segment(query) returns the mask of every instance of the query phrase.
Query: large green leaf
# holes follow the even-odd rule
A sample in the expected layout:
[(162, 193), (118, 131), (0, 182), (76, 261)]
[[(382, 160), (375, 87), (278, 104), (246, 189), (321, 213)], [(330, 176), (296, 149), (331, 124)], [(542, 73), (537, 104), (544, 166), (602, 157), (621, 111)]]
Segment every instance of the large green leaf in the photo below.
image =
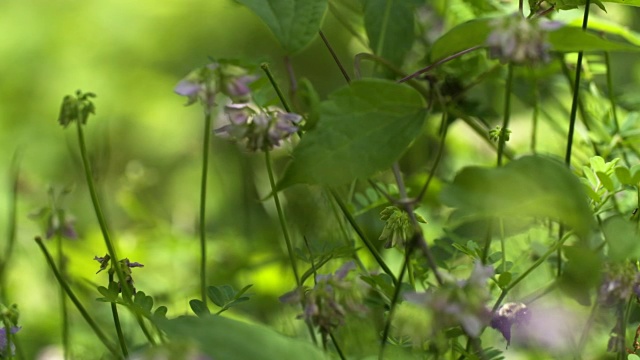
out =
[(364, 0), (364, 21), (365, 27), (370, 43), (371, 49), (378, 55), (388, 60), (397, 65), (401, 65), (407, 52), (411, 49), (414, 38), (414, 4), (408, 0)]
[[(609, 40), (589, 32), (582, 31), (580, 23), (572, 22), (564, 26), (548, 33), (548, 40), (552, 51), (567, 52), (590, 51), (640, 51), (640, 47), (632, 44)], [(430, 57), (432, 61), (436, 61), (464, 50), (477, 46), (483, 46), (492, 30), (491, 23), (497, 18), (483, 18), (469, 21), (455, 27), (442, 36), (433, 44)], [(606, 26), (597, 22), (594, 29), (599, 31), (606, 35), (622, 36), (626, 39), (634, 35), (620, 27)], [(638, 39), (630, 42), (635, 43)]]
[(607, 243), (609, 260), (613, 262), (622, 262), (627, 260), (640, 258), (640, 236), (637, 222), (627, 220), (619, 216), (608, 218), (604, 223), (603, 230)]
[(290, 53), (295, 53), (301, 50), (309, 44), (315, 37), (320, 29), (321, 23), (327, 8), (327, 0), (235, 0), (248, 7), (264, 21), (286, 51)]
[(625, 43), (605, 39), (592, 33), (583, 31), (580, 27), (565, 26), (557, 30), (549, 32), (548, 40), (552, 47), (552, 50), (564, 52), (593, 51), (640, 51), (640, 47)]
[(453, 183), (443, 189), (442, 200), (446, 205), (465, 210), (469, 215), (469, 221), (489, 216), (516, 217), (547, 217), (558, 220), (574, 229), (581, 236), (586, 236), (593, 225), (593, 218), (580, 182), (562, 163), (551, 158), (536, 156), (528, 156), (513, 161), (499, 168), (468, 167), (461, 170), (456, 176)]
[(311, 359), (326, 360), (327, 358), (319, 349), (311, 344), (284, 336), (262, 325), (256, 324), (249, 324), (219, 316), (201, 317), (182, 316), (171, 320), (162, 320), (157, 322), (161, 330), (165, 331), (171, 339), (188, 340), (195, 341), (199, 346), (201, 351), (213, 359), (220, 360), (253, 359), (270, 360), (293, 359)]
[(426, 116), (426, 110), (421, 96), (412, 87), (381, 79), (368, 79), (355, 81), (331, 94), (328, 100), (320, 105), (320, 117), (316, 126), (305, 134), (293, 152), (293, 160), (288, 167), (278, 188), (282, 189), (291, 185), (301, 183), (335, 185), (346, 183), (356, 178), (367, 178), (384, 169), (388, 168), (399, 159), (408, 146), (419, 134)]
[(436, 61), (464, 50), (476, 46), (480, 46), (484, 45), (491, 30), (490, 22), (494, 20), (493, 18), (483, 18), (469, 21), (461, 24), (453, 28), (436, 40), (431, 49), (430, 57), (432, 61)]
[[(590, 18), (588, 24), (588, 30), (596, 31), (612, 35), (616, 35), (621, 37), (633, 45), (640, 46), (640, 34), (631, 30), (627, 27), (623, 26), (616, 22), (601, 18)], [(579, 17), (566, 23), (567, 25), (577, 27), (582, 27), (583, 18)], [(640, 0), (635, 2), (640, 4)]]

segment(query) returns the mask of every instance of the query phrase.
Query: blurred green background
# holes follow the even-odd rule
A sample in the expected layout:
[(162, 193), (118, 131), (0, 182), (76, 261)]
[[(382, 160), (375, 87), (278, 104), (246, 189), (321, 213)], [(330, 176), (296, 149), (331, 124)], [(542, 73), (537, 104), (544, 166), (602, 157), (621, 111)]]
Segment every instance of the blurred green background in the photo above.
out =
[[(259, 19), (237, 3), (225, 0), (152, 0), (98, 2), (70, 0), (7, 0), (0, 2), (0, 116), (0, 174), (8, 174), (12, 157), (18, 151), (20, 162), (17, 247), (6, 275), (9, 292), (1, 295), (9, 304), (17, 303), (21, 311), (21, 340), (29, 359), (45, 348), (59, 343), (58, 288), (32, 238), (44, 234), (40, 224), (29, 219), (28, 215), (48, 204), (47, 188), (74, 186), (75, 190), (64, 199), (63, 207), (75, 217), (80, 240), (65, 242), (69, 270), (85, 304), (105, 324), (111, 324), (108, 306), (91, 300), (98, 297), (94, 284), (106, 285), (106, 273), (95, 274), (100, 265), (92, 257), (106, 253), (85, 184), (73, 126), (65, 130), (56, 122), (62, 98), (79, 90), (96, 92), (97, 115), (89, 119), (86, 134), (106, 212), (121, 256), (146, 265), (133, 273), (137, 288), (155, 297), (157, 305), (168, 305), (170, 317), (190, 312), (187, 300), (198, 297), (198, 246), (196, 228), (203, 120), (200, 106), (183, 107), (186, 100), (172, 93), (177, 82), (193, 69), (209, 62), (208, 58), (237, 58), (254, 62), (269, 61), (276, 76), (285, 86), (284, 53)], [(302, 323), (295, 320), (296, 309), (279, 306), (277, 297), (292, 289), (293, 282), (272, 203), (258, 200), (266, 195), (268, 184), (261, 155), (248, 155), (233, 144), (213, 138), (208, 204), (209, 284), (253, 285), (254, 300), (235, 313), (273, 324), (281, 331), (292, 333)], [(309, 78), (322, 97), (345, 83), (322, 43), (318, 38), (305, 50), (291, 58), (297, 76)], [(451, 169), (479, 161), (493, 162), (493, 155), (460, 126), (452, 130), (450, 150), (457, 158)], [(331, 14), (326, 14), (323, 29), (347, 67), (351, 68), (353, 55), (366, 49), (347, 34)], [(618, 89), (636, 89), (639, 78), (638, 55), (616, 54), (613, 59), (615, 84)], [(101, 348), (75, 310), (70, 309), (74, 350), (79, 358), (95, 358), (89, 351)], [(322, 214), (314, 214), (303, 202), (315, 203), (324, 199), (307, 194), (292, 208), (306, 213), (295, 220), (313, 219), (304, 227), (323, 229)], [(640, 29), (639, 10), (610, 5), (608, 17)], [(7, 231), (9, 183), (0, 183), (0, 231)], [(141, 338), (135, 324), (125, 315), (125, 332)], [(276, 153), (279, 166), (284, 163), (286, 152)], [(370, 226), (373, 235), (383, 227), (381, 223)], [(513, 134), (514, 144), (528, 135)], [(0, 244), (3, 249), (6, 236), (2, 232)]]

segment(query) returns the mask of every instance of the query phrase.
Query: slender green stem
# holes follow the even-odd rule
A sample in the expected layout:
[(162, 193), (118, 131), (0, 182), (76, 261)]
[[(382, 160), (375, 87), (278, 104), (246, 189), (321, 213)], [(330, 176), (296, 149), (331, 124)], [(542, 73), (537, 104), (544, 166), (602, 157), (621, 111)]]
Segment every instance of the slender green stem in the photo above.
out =
[(116, 250), (110, 237), (106, 221), (101, 208), (94, 182), (86, 148), (82, 125), (83, 121), (76, 120), (79, 146), (86, 179), (92, 202), (108, 253), (111, 259), (112, 265), (116, 272), (117, 277), (121, 285), (123, 294), (124, 301), (129, 301), (131, 291), (127, 285), (126, 278), (119, 264), (119, 260), (117, 256)]
[(412, 201), (408, 197), (406, 189), (398, 163), (397, 162), (392, 165), (393, 173), (397, 183), (400, 197), (400, 201), (404, 211), (406, 212), (412, 225), (414, 233), (417, 237), (417, 244), (421, 249), (427, 261), (427, 263), (439, 285), (443, 285), (443, 280), (439, 273), (434, 257), (430, 250), (414, 212), (414, 206)]
[(333, 332), (329, 332), (329, 335), (336, 350), (341, 360), (346, 360), (346, 358), (334, 335)]
[(502, 166), (502, 159), (508, 131), (509, 122), (511, 115), (511, 96), (513, 80), (513, 64), (509, 64), (504, 97), (503, 124), (499, 135), (499, 139), (497, 153), (497, 166)]
[(351, 80), (345, 68), (339, 59), (333, 48), (326, 37), (324, 33), (320, 29), (319, 34), (325, 45), (329, 51), (334, 61), (338, 67), (346, 82), (350, 83)]
[(200, 261), (200, 265), (199, 269), (200, 273), (200, 293), (201, 301), (207, 306), (206, 286), (207, 254), (206, 245), (206, 209), (207, 187), (207, 181), (209, 161), (209, 152), (212, 123), (211, 109), (205, 105), (205, 119), (202, 150), (202, 169), (200, 195), (199, 220)]
[(399, 275), (398, 282), (394, 288), (394, 292), (391, 301), (385, 324), (381, 341), (381, 346), (379, 350), (378, 359), (381, 360), (383, 359), (384, 352), (391, 327), (391, 323), (397, 306), (401, 290), (402, 290), (402, 283), (404, 276), (407, 271), (412, 253), (417, 244), (418, 239), (417, 232), (410, 240), (405, 249), (405, 255), (401, 270)]
[(291, 241), (287, 227), (286, 222), (279, 198), (274, 177), (269, 150), (265, 150), (265, 161), (275, 204), (277, 211), (279, 220), (284, 237), (289, 258), (295, 278), (297, 287), (301, 287), (300, 277), (298, 272), (297, 265)]
[(117, 349), (107, 338), (100, 328), (80, 302), (58, 270), (52, 257), (44, 245), (40, 237), (36, 237), (35, 241), (42, 251), (48, 264), (52, 270), (57, 280), (69, 298), (76, 307), (80, 313), (99, 339), (116, 359), (122, 359), (124, 358)]
[[(67, 360), (71, 357), (69, 353), (70, 349), (68, 309), (67, 308), (66, 297), (63, 289), (60, 288), (59, 298), (61, 313), (62, 332), (62, 336), (63, 358)], [(57, 230), (56, 235), (57, 253), (58, 257), (57, 262), (62, 276), (66, 278), (66, 271), (64, 263), (65, 262), (63, 249), (62, 238), (61, 234)]]
[(397, 82), (405, 82), (418, 76), (429, 71), (438, 66), (442, 64), (455, 59), (461, 56), (479, 49), (483, 46), (475, 46), (470, 48), (466, 49), (437, 61), (436, 62), (405, 77)]
[(264, 71), (268, 78), (272, 86), (276, 92), (278, 97), (280, 100), (284, 108), (287, 112), (291, 112), (291, 109), (285, 97), (277, 83), (274, 78), (267, 63), (262, 63), (260, 68)]
[(394, 284), (398, 284), (396, 277), (388, 266), (384, 261), (382, 257), (379, 253), (376, 248), (373, 244), (367, 237), (364, 233), (364, 231), (360, 228), (352, 214), (349, 211), (344, 201), (340, 198), (335, 190), (329, 189), (334, 199), (340, 208), (344, 216), (363, 242), (378, 264), (386, 274), (390, 276)]
[[(570, 167), (571, 160), (571, 156), (576, 117), (579, 99), (579, 89), (582, 67), (583, 52), (581, 50), (578, 54), (577, 65), (576, 63), (575, 81), (573, 89), (573, 96), (570, 117), (570, 125), (567, 140), (567, 145), (565, 159), (565, 164)], [(582, 27), (583, 31), (587, 29), (590, 4), (590, 0), (586, 0)]]
[[(119, 345), (125, 358), (128, 357), (128, 351), (121, 325), (118, 312), (116, 303), (112, 301), (111, 306), (111, 310)], [(109, 284), (114, 281), (113, 275), (110, 271), (109, 276)]]
[(495, 304), (491, 310), (495, 312), (499, 307), (509, 291), (515, 287), (519, 283), (527, 277), (530, 273), (547, 260), (548, 257), (560, 248), (561, 248), (564, 243), (573, 233), (572, 231), (568, 231), (559, 241), (557, 241), (555, 245), (551, 247), (527, 269), (519, 276), (511, 282), (508, 286), (504, 288)]
[[(345, 245), (351, 248), (355, 248), (353, 244), (350, 240), (349, 234), (344, 223), (344, 219), (340, 217), (337, 209), (335, 200), (329, 198), (328, 200), (330, 204), (332, 212), (339, 226), (343, 238), (345, 242)], [(354, 251), (352, 257), (356, 264), (362, 271), (367, 271), (362, 261), (355, 250)], [(325, 188), (324, 190), (328, 196), (329, 191)]]

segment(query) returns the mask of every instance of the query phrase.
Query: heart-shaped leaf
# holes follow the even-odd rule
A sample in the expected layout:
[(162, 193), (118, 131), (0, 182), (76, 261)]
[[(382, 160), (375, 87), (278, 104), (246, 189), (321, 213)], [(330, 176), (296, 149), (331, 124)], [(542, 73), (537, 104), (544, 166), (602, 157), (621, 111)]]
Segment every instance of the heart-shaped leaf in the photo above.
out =
[(321, 25), (322, 20), (327, 8), (327, 0), (236, 0), (249, 8), (262, 19), (272, 32), (285, 50), (292, 54), (300, 51), (308, 45), (316, 37)]
[(336, 185), (343, 184), (357, 178), (365, 179), (384, 169), (390, 168), (393, 163), (398, 160), (413, 140), (419, 135), (427, 113), (422, 99), (418, 92), (406, 85), (379, 79), (368, 79), (355, 81), (331, 94), (328, 100), (321, 104), (319, 121), (315, 128), (307, 132), (293, 152), (293, 160), (289, 165), (278, 187), (279, 190), (298, 183)]

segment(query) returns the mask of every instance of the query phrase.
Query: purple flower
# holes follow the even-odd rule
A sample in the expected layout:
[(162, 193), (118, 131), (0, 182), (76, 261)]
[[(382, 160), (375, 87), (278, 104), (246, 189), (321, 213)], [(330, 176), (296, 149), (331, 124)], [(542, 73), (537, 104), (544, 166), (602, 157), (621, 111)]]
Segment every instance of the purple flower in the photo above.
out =
[(331, 331), (345, 323), (345, 318), (348, 312), (352, 313), (361, 314), (367, 310), (361, 305), (349, 294), (349, 290), (353, 288), (353, 282), (345, 279), (349, 272), (355, 268), (355, 264), (351, 261), (341, 266), (334, 274), (326, 275), (318, 274), (315, 279), (317, 284), (311, 289), (297, 289), (280, 297), (281, 301), (289, 303), (298, 303), (302, 299), (304, 303), (304, 310), (302, 314), (298, 315), (298, 318), (303, 318), (314, 326), (318, 328), (323, 337), (328, 336)]
[(289, 137), (298, 130), (297, 124), (302, 121), (302, 117), (297, 114), (284, 112), (277, 108), (260, 109), (253, 105), (248, 103), (243, 103), (239, 104), (230, 104), (225, 106), (225, 113), (228, 124), (222, 126), (215, 130), (215, 133), (221, 136), (245, 142), (246, 146), (250, 151), (269, 150), (280, 145), (281, 141)]
[(493, 30), (489, 35), (486, 41), (490, 57), (498, 59), (501, 63), (527, 64), (543, 62), (548, 62), (550, 59), (549, 53), (550, 45), (546, 40), (547, 32), (558, 29), (564, 24), (557, 22), (541, 22), (537, 19), (527, 19), (518, 14), (497, 19), (491, 23)]
[[(7, 353), (8, 337), (6, 332), (6, 328), (4, 326), (0, 328), (0, 355), (8, 354)], [(22, 328), (20, 327), (11, 327), (10, 332), (11, 334), (15, 334)], [(13, 343), (13, 341), (10, 345), (11, 352), (12, 356), (15, 352), (15, 347)]]
[(245, 98), (249, 96), (251, 91), (248, 85), (259, 78), (256, 76), (248, 75), (245, 75), (234, 78), (227, 82), (226, 86), (227, 93), (230, 97), (235, 98)]
[(194, 70), (176, 85), (174, 92), (189, 99), (185, 105), (190, 105), (200, 100), (207, 110), (215, 105), (215, 98), (219, 92), (226, 95), (234, 101), (247, 101), (250, 97), (250, 91), (249, 84), (257, 79), (258, 76), (248, 75), (246, 70), (240, 67), (226, 63), (212, 63)]
[(188, 99), (187, 105), (193, 104), (197, 101), (199, 94), (202, 89), (202, 85), (192, 80), (184, 79), (179, 82), (174, 89), (174, 92), (182, 96), (186, 96)]
[[(126, 282), (130, 285), (132, 289), (134, 294), (136, 293), (136, 289), (133, 285), (134, 281), (131, 275), (132, 273), (131, 268), (140, 267), (144, 267), (144, 265), (140, 263), (136, 262), (132, 262), (127, 258), (126, 258), (119, 261), (122, 270), (126, 277)], [(94, 260), (100, 262), (100, 268), (96, 274), (104, 270), (109, 266), (110, 256), (107, 254), (103, 257), (94, 256)], [(112, 275), (116, 270), (112, 268), (108, 270)]]
[(527, 323), (531, 317), (531, 312), (525, 304), (521, 303), (512, 303), (504, 303), (493, 315), (490, 323), (491, 327), (499, 331), (507, 341), (507, 349), (511, 342), (511, 330), (513, 325)]

